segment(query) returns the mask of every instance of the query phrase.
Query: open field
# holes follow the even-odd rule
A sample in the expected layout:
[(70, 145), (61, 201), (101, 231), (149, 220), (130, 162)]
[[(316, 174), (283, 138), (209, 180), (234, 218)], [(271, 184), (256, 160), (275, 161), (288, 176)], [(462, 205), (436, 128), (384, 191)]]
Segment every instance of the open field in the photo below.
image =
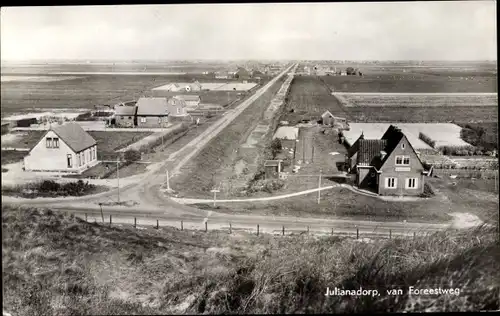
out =
[(420, 94), (410, 94), (372, 93), (368, 94), (360, 93), (335, 93), (336, 96), (347, 101), (342, 105), (349, 107), (425, 107), (468, 107), (472, 106), (479, 107), (498, 107), (498, 94)]
[[(228, 126), (183, 167), (181, 174), (173, 179), (172, 184), (175, 188), (185, 196), (194, 197), (205, 197), (215, 185), (219, 185), (221, 181), (227, 180), (227, 170), (232, 170), (233, 166), (236, 162), (240, 145), (245, 142), (249, 134), (258, 123), (268, 106), (271, 100), (281, 86), (285, 79), (283, 76), (268, 90), (249, 107), (244, 111)], [(249, 163), (254, 163), (255, 157), (245, 156)]]
[(467, 92), (471, 93), (476, 92), (497, 92), (497, 76), (494, 64), (489, 71), (475, 70), (457, 71), (440, 68), (436, 69), (426, 69), (425, 67), (400, 69), (392, 67), (386, 67), (372, 68), (364, 70), (362, 65), (360, 68), (364, 75), (363, 77), (355, 76), (324, 76), (320, 78), (335, 92), (369, 92), (386, 93), (405, 92), (422, 93), (437, 92), (444, 93)]
[[(152, 88), (174, 81), (190, 82), (195, 79), (201, 81), (206, 80), (203, 75), (192, 74), (175, 76), (155, 75), (146, 75), (136, 76), (115, 74), (117, 75), (87, 75), (68, 80), (49, 82), (22, 82), (18, 81), (2, 82), (1, 91), (2, 117), (10, 113), (27, 111), (33, 108), (92, 108), (97, 104), (113, 104), (124, 101), (136, 99), (151, 92)], [(54, 78), (63, 77), (68, 76), (54, 76)]]
[(286, 114), (282, 116), (281, 120), (285, 121), (289, 121), (290, 125), (293, 125), (304, 119), (311, 120), (319, 120), (321, 115), (327, 110), (331, 112), (334, 115), (342, 117), (350, 118), (349, 112), (344, 108), (339, 100), (330, 94), (328, 89), (318, 78), (309, 76), (296, 76), (292, 82), (289, 94), (288, 95), (286, 105)]
[(2, 83), (9, 82), (18, 82), (16, 81), (23, 82), (50, 82), (77, 79), (81, 77), (71, 76), (5, 76), (1, 75), (0, 79)]
[(28, 153), (23, 151), (9, 150), (2, 150), (1, 153), (1, 165), (4, 166), (4, 165), (14, 163), (23, 160), (24, 156)]
[[(285, 236), (259, 235), (235, 231), (231, 234), (212, 231), (206, 233), (163, 227), (156, 229), (149, 227), (112, 226), (87, 223), (75, 218), (54, 213), (50, 210), (16, 209), (3, 206), (2, 213), (4, 254), (2, 260), (5, 293), (2, 308), (13, 315), (55, 315), (82, 314), (97, 315), (132, 314), (243, 314), (336, 313), (414, 312), (433, 311), (470, 311), (498, 309), (498, 285), (500, 257), (494, 229), (485, 228), (460, 232), (450, 231), (437, 233), (416, 239), (360, 240), (338, 237), (315, 237), (304, 235)], [(459, 295), (416, 296), (409, 296), (406, 292), (401, 296), (388, 296), (386, 290), (397, 286), (406, 289), (411, 286), (418, 288), (450, 287), (450, 282), (461, 291)], [(356, 297), (334, 296), (324, 299), (325, 287), (355, 289), (360, 288), (378, 290), (381, 295)]]
[(359, 107), (349, 108), (349, 112), (354, 121), (359, 122), (390, 122), (413, 123), (419, 123), (423, 122), (432, 123), (460, 122), (477, 123), (483, 123), (498, 122), (498, 106), (485, 107), (467, 106), (458, 108), (454, 107), (448, 107), (444, 108), (440, 107), (425, 107), (367, 107), (363, 108)]
[[(457, 125), (448, 123), (399, 123), (395, 125), (401, 129), (415, 149), (432, 149), (429, 145), (419, 138), (419, 133), (423, 133), (435, 142), (435, 148), (443, 146), (471, 146), (460, 138), (461, 127)], [(351, 145), (357, 140), (363, 132), (365, 139), (380, 139), (391, 124), (387, 123), (349, 123), (350, 130), (342, 132), (348, 144)]]

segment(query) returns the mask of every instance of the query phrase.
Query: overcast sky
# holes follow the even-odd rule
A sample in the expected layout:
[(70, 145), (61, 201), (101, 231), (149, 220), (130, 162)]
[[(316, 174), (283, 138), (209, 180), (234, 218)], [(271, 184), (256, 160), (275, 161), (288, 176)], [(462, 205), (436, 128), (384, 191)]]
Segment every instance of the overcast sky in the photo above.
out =
[(53, 7), (1, 7), (1, 60), (65, 59), (316, 59), (383, 60), (496, 60), (496, 9), (494, 1), (471, 1), (463, 2), (344, 3), (236, 4), (121, 6)]

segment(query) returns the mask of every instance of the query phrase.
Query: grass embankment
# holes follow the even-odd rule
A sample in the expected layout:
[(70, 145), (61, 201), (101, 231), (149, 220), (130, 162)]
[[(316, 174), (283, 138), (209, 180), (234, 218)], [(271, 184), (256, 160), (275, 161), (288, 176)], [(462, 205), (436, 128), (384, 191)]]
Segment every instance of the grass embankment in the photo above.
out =
[(172, 179), (172, 185), (179, 192), (185, 196), (194, 197), (204, 197), (211, 196), (210, 190), (226, 179), (223, 172), (232, 167), (237, 157), (237, 151), (242, 143), (246, 140), (248, 133), (256, 126), (273, 97), (281, 86), (285, 78), (282, 77), (268, 90), (249, 107), (242, 112), (232, 123), (223, 130), (202, 149), (182, 170), (183, 174)]
[[(140, 230), (86, 223), (72, 217), (57, 215), (51, 211), (23, 210), (2, 206), (3, 235), (3, 273), (4, 287), (3, 310), (16, 315), (62, 315), (206, 313), (313, 313), (463, 311), (494, 310), (499, 308), (500, 247), (495, 242), (496, 233), (494, 229), (482, 228), (461, 233), (448, 231), (417, 239), (376, 240), (370, 243), (359, 242), (353, 239), (333, 237), (314, 238), (305, 236), (276, 237), (265, 235), (207, 233), (177, 230), (168, 228)], [(349, 297), (324, 295), (327, 287), (332, 288), (379, 290), (380, 296)], [(408, 286), (419, 288), (459, 288), (459, 295), (408, 296)], [(401, 288), (405, 294), (398, 296), (386, 296), (386, 289)]]

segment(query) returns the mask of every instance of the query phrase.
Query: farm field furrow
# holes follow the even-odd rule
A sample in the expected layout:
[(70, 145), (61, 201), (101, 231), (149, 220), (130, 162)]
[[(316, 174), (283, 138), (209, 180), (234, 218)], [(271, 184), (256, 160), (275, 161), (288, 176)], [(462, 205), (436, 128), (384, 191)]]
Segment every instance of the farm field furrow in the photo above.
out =
[(280, 120), (289, 121), (291, 125), (304, 119), (308, 119), (318, 120), (323, 113), (328, 110), (334, 115), (342, 117), (351, 118), (350, 114), (336, 97), (332, 96), (328, 88), (316, 77), (304, 76), (296, 76), (292, 82), (290, 90), (287, 99), (285, 113)]
[(385, 73), (365, 73), (364, 77), (354, 76), (324, 76), (320, 78), (335, 92), (361, 92), (394, 93), (398, 92), (407, 93), (427, 93), (431, 92), (444, 93), (452, 93), (463, 92), (468, 93), (479, 92), (488, 92), (493, 93), (497, 92), (497, 79), (495, 73), (476, 74), (474, 71), (464, 72), (459, 75), (444, 72), (442, 76), (431, 74), (411, 74), (395, 71), (391, 74), (387, 74), (392, 70), (385, 70)]
[(492, 95), (473, 95), (469, 94), (463, 95), (456, 95), (452, 94), (444, 95), (434, 95), (424, 94), (420, 95), (416, 94), (410, 95), (383, 94), (345, 94), (344, 93), (337, 95), (345, 107), (398, 107), (402, 106), (409, 107), (421, 107), (426, 106), (439, 107), (456, 106), (465, 107), (470, 106), (485, 107), (498, 106), (498, 97), (496, 94)]
[(350, 107), (349, 112), (354, 121), (359, 122), (397, 122), (418, 123), (425, 122), (429, 123), (434, 122), (470, 122), (498, 122), (498, 106), (484, 106), (480, 107), (472, 106), (463, 106), (458, 109), (457, 107), (438, 107), (432, 106), (412, 107), (403, 106), (399, 107)]

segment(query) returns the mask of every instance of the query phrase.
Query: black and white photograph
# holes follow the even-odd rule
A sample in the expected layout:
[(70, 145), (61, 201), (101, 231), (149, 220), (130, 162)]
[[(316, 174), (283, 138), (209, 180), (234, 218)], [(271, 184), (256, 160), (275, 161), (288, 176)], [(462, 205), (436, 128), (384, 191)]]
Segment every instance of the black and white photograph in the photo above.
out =
[(2, 250), (3, 316), (266, 314), (315, 314), (473, 312), (500, 311), (500, 260), (497, 49), (497, 2), (492, 0), (465, 1), (220, 3), (3, 6), (0, 13), (1, 83)]

